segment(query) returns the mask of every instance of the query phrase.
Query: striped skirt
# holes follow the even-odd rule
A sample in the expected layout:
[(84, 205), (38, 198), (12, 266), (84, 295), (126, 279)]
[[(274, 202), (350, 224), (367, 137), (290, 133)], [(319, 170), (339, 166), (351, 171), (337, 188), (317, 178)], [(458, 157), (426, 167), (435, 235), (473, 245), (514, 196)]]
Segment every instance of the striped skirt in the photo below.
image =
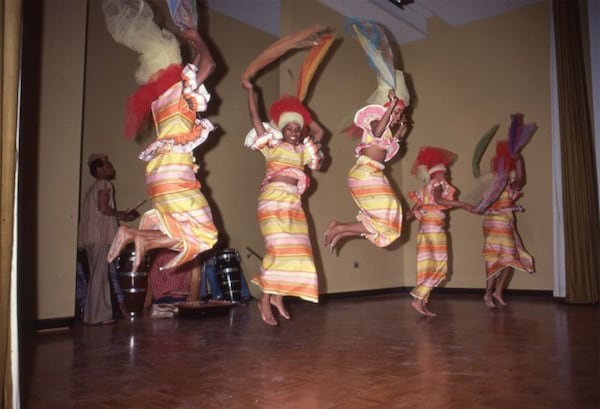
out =
[(426, 212), (421, 217), (419, 223), (419, 229), (417, 235), (417, 286), (410, 291), (412, 296), (419, 299), (428, 300), (430, 294), (433, 288), (437, 286), (446, 278), (448, 265), (447, 235), (445, 229), (445, 214), (436, 212)]
[(266, 253), (262, 263), (260, 275), (255, 276), (252, 280), (254, 284), (258, 285), (264, 293), (298, 297), (311, 302), (318, 302), (318, 282), (305, 214), (301, 206), (301, 199), (296, 186), (275, 182), (266, 185), (260, 195), (258, 201), (258, 219), (261, 231), (265, 241)]
[(148, 163), (146, 170), (146, 187), (154, 208), (145, 213), (140, 220), (140, 229), (159, 230), (171, 238), (179, 240), (180, 244), (171, 249), (178, 251), (178, 255), (162, 268), (169, 268), (183, 264), (193, 259), (200, 253), (213, 247), (217, 240), (218, 234), (212, 218), (212, 213), (206, 200), (200, 189), (200, 184), (196, 178), (192, 156), (188, 153), (177, 153), (171, 152), (158, 156)]
[(349, 172), (347, 182), (352, 196), (359, 209), (357, 220), (361, 222), (369, 232), (363, 236), (379, 247), (387, 247), (400, 236), (402, 221), (402, 210), (399, 202), (387, 178), (384, 174), (384, 165), (365, 156), (360, 156)]
[(514, 224), (514, 214), (511, 212), (501, 212), (503, 213), (492, 215), (485, 215), (483, 221), (483, 226), (484, 244), (482, 253), (484, 258), (487, 279), (494, 278), (506, 267), (511, 267), (517, 270), (530, 273), (534, 273), (533, 260), (531, 255), (525, 250)]

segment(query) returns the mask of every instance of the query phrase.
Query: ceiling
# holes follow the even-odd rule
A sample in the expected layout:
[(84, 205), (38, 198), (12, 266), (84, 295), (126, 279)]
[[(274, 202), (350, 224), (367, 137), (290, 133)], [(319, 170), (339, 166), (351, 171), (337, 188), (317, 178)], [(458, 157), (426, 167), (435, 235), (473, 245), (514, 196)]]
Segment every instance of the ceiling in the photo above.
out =
[[(427, 18), (436, 17), (453, 26), (458, 26), (507, 12), (543, 0), (415, 0), (410, 4), (399, 7), (393, 3), (401, 0), (317, 0), (321, 3), (347, 17), (360, 17), (378, 22), (388, 30), (396, 43), (403, 44), (426, 38), (427, 34)], [(280, 20), (280, 0), (206, 0), (210, 8), (278, 37), (281, 33)]]

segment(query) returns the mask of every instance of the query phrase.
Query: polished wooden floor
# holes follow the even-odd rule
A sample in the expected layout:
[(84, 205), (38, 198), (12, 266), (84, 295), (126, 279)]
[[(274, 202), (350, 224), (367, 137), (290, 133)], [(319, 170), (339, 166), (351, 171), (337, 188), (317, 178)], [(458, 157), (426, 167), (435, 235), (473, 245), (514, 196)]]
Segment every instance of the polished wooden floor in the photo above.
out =
[(234, 307), (227, 315), (199, 318), (151, 319), (147, 316), (102, 327), (78, 325), (65, 332), (39, 334), (36, 343), (32, 377), (22, 405), (27, 409), (70, 408), (170, 408), (174, 409), (249, 408), (347, 409), (362, 408), (485, 408), (530, 409), (567, 408), (600, 408), (599, 378), (600, 316), (598, 306), (568, 305), (548, 297), (512, 296), (508, 308), (486, 309), (480, 296), (466, 295), (434, 294), (429, 307), (439, 314), (434, 318), (421, 318), (410, 307), (407, 293), (393, 294), (328, 300), (318, 305), (301, 302), (289, 303), (293, 319), (271, 328), (262, 323), (255, 302), (246, 307)]

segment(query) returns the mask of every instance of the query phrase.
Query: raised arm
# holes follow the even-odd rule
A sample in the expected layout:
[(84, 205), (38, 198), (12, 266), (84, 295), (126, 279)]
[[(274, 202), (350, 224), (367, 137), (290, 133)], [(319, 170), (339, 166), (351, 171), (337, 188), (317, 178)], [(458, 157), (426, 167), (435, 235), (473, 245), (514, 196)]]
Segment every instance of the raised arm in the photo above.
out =
[(195, 52), (195, 56), (192, 62), (198, 69), (197, 75), (196, 76), (198, 84), (202, 84), (214, 70), (216, 65), (214, 60), (205, 42), (196, 30), (190, 29), (182, 32), (187, 41), (190, 43)]
[(250, 118), (253, 126), (259, 136), (265, 134), (266, 130), (258, 114), (258, 111), (256, 105), (256, 97), (253, 84), (248, 80), (243, 79), (241, 83), (242, 87), (248, 91), (248, 109)]
[(393, 135), (393, 137), (399, 139), (403, 139), (406, 135), (408, 131), (408, 121), (404, 112), (401, 115), (400, 120), (396, 129)]
[(320, 143), (324, 134), (324, 131), (320, 124), (315, 120), (312, 120), (310, 124), (308, 126), (309, 131), (309, 135), (313, 138), (313, 140)]
[(388, 96), (390, 103), (388, 107), (382, 117), (378, 120), (372, 122), (371, 126), (372, 132), (374, 137), (380, 137), (384, 132), (388, 126), (391, 115), (398, 102), (398, 98), (395, 94), (395, 90), (389, 89)]

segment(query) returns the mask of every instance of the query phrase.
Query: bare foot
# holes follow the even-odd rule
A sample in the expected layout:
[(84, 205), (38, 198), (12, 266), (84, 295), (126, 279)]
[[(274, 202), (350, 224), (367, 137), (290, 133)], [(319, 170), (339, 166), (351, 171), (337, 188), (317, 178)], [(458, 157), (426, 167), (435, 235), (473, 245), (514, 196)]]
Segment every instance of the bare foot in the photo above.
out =
[(423, 300), (417, 299), (413, 299), (413, 302), (412, 300), (411, 305), (416, 311), (425, 316), (429, 316), (423, 305)]
[(264, 293), (260, 300), (257, 304), (262, 320), (268, 325), (273, 326), (277, 326), (278, 324), (274, 317), (272, 313), (271, 307), (269, 299), (270, 299), (270, 295)]
[(502, 306), (504, 307), (508, 306), (508, 303), (507, 303), (503, 300), (502, 295), (501, 293), (494, 292), (492, 295), (495, 300)]
[(289, 320), (291, 317), (289, 313), (286, 309), (283, 302), (283, 296), (281, 295), (272, 295), (270, 298), (270, 304), (276, 307), (279, 313), (284, 319)]
[(139, 236), (135, 236), (134, 241), (135, 248), (135, 252), (134, 265), (132, 269), (133, 272), (136, 272), (145, 256), (146, 250), (146, 240)]
[(431, 317), (435, 317), (436, 315), (436, 313), (431, 312), (427, 307), (427, 302), (425, 301), (423, 301), (423, 305), (422, 306), (425, 311), (427, 315), (427, 316)]
[(130, 229), (126, 226), (120, 226), (117, 231), (113, 240), (107, 256), (107, 260), (110, 264), (122, 252), (126, 245), (133, 241), (134, 235), (130, 233)]
[(483, 298), (485, 305), (490, 308), (494, 308), (495, 306), (492, 296), (491, 291), (486, 291), (486, 292)]

